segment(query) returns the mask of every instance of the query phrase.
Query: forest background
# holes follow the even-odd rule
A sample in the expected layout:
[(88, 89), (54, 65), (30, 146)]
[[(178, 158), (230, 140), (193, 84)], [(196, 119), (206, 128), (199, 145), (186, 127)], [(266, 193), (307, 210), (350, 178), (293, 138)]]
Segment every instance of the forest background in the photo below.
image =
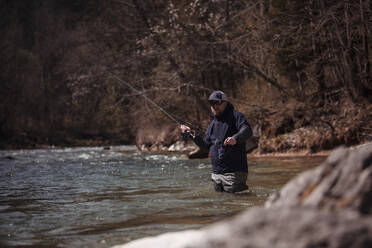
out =
[(251, 125), (259, 130), (259, 151), (266, 152), (305, 149), (312, 151), (332, 148), (341, 144), (351, 145), (372, 140), (371, 111), (372, 94), (371, 52), (372, 2), (368, 0), (194, 0), (187, 1), (152, 0), (4, 0), (0, 2), (0, 134), (0, 148), (39, 147), (44, 144), (60, 146), (134, 144), (147, 148), (167, 147), (178, 140), (177, 125), (142, 96), (147, 97), (169, 112), (201, 129), (205, 128), (211, 118), (206, 98), (215, 89), (224, 90), (237, 109), (244, 113)]

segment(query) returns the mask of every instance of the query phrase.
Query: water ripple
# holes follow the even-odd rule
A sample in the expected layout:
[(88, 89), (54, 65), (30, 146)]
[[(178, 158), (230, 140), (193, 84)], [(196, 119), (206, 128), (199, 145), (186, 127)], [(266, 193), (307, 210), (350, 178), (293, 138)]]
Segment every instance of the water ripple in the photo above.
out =
[[(248, 181), (249, 191), (237, 194), (218, 193), (214, 191), (210, 181), (211, 163), (207, 160), (185, 160), (181, 154), (153, 154), (134, 151), (134, 147), (123, 147), (106, 150), (99, 147), (93, 148), (72, 148), (45, 150), (0, 151), (0, 247), (107, 247), (147, 235), (153, 235), (168, 231), (199, 227), (217, 220), (228, 217), (248, 207), (262, 204), (270, 194), (303, 169), (299, 162), (283, 161), (255, 161), (251, 163)], [(115, 152), (120, 149), (125, 152)]]

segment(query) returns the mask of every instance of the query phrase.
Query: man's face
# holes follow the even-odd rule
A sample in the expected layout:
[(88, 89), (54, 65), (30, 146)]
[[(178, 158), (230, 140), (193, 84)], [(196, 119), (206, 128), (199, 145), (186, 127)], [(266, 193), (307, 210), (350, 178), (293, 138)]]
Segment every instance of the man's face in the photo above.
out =
[(227, 105), (227, 102), (223, 101), (217, 102), (219, 101), (210, 101), (211, 110), (214, 115), (217, 116), (221, 115), (224, 111)]

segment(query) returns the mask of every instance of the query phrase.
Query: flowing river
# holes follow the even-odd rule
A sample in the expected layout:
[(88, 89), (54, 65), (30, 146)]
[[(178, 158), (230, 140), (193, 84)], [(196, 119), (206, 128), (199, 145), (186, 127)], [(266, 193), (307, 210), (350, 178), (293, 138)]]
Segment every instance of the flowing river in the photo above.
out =
[[(214, 192), (210, 179), (211, 164), (209, 159), (187, 160), (184, 155), (175, 153), (157, 154), (138, 152), (131, 145), (105, 150), (101, 148), (76, 148), (37, 150), (0, 151), (0, 247), (108, 247), (135, 239), (171, 231), (200, 228), (207, 224), (233, 215), (246, 208), (263, 204), (269, 195), (277, 190), (298, 173), (317, 165), (323, 161), (324, 157), (257, 159), (249, 159), (248, 191), (236, 194), (220, 193)], [(124, 152), (117, 152), (118, 149), (127, 150)]]

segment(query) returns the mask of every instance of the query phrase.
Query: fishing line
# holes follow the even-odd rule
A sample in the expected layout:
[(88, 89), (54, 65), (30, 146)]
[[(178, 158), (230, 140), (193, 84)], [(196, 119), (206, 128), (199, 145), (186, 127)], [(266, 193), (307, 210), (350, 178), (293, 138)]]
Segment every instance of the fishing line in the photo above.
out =
[(173, 121), (179, 125), (186, 124), (191, 127), (199, 131), (201, 131), (200, 129), (196, 127), (192, 124), (186, 121), (182, 120), (179, 119), (182, 119), (178, 117), (165, 110), (165, 109), (156, 103), (148, 97), (142, 92), (138, 90), (130, 84), (122, 79), (114, 73), (106, 69), (102, 68), (100, 69), (102, 70), (114, 77), (115, 79), (124, 84), (133, 91), (137, 94), (141, 96), (148, 102), (152, 105), (157, 108), (164, 114)]
[(137, 89), (129, 83), (125, 81), (121, 78), (111, 71), (103, 67), (101, 67), (97, 64), (92, 62), (93, 61), (88, 61), (83, 57), (85, 56), (79, 56), (82, 60), (91, 65), (95, 66), (100, 70), (109, 74), (115, 78), (117, 80), (125, 85), (137, 94), (141, 96), (149, 103), (158, 109), (170, 119), (179, 125), (185, 124), (197, 131), (199, 132), (203, 132), (203, 130), (202, 130), (191, 123), (187, 122), (188, 121), (181, 120), (181, 118), (167, 111), (144, 94), (144, 93)]

